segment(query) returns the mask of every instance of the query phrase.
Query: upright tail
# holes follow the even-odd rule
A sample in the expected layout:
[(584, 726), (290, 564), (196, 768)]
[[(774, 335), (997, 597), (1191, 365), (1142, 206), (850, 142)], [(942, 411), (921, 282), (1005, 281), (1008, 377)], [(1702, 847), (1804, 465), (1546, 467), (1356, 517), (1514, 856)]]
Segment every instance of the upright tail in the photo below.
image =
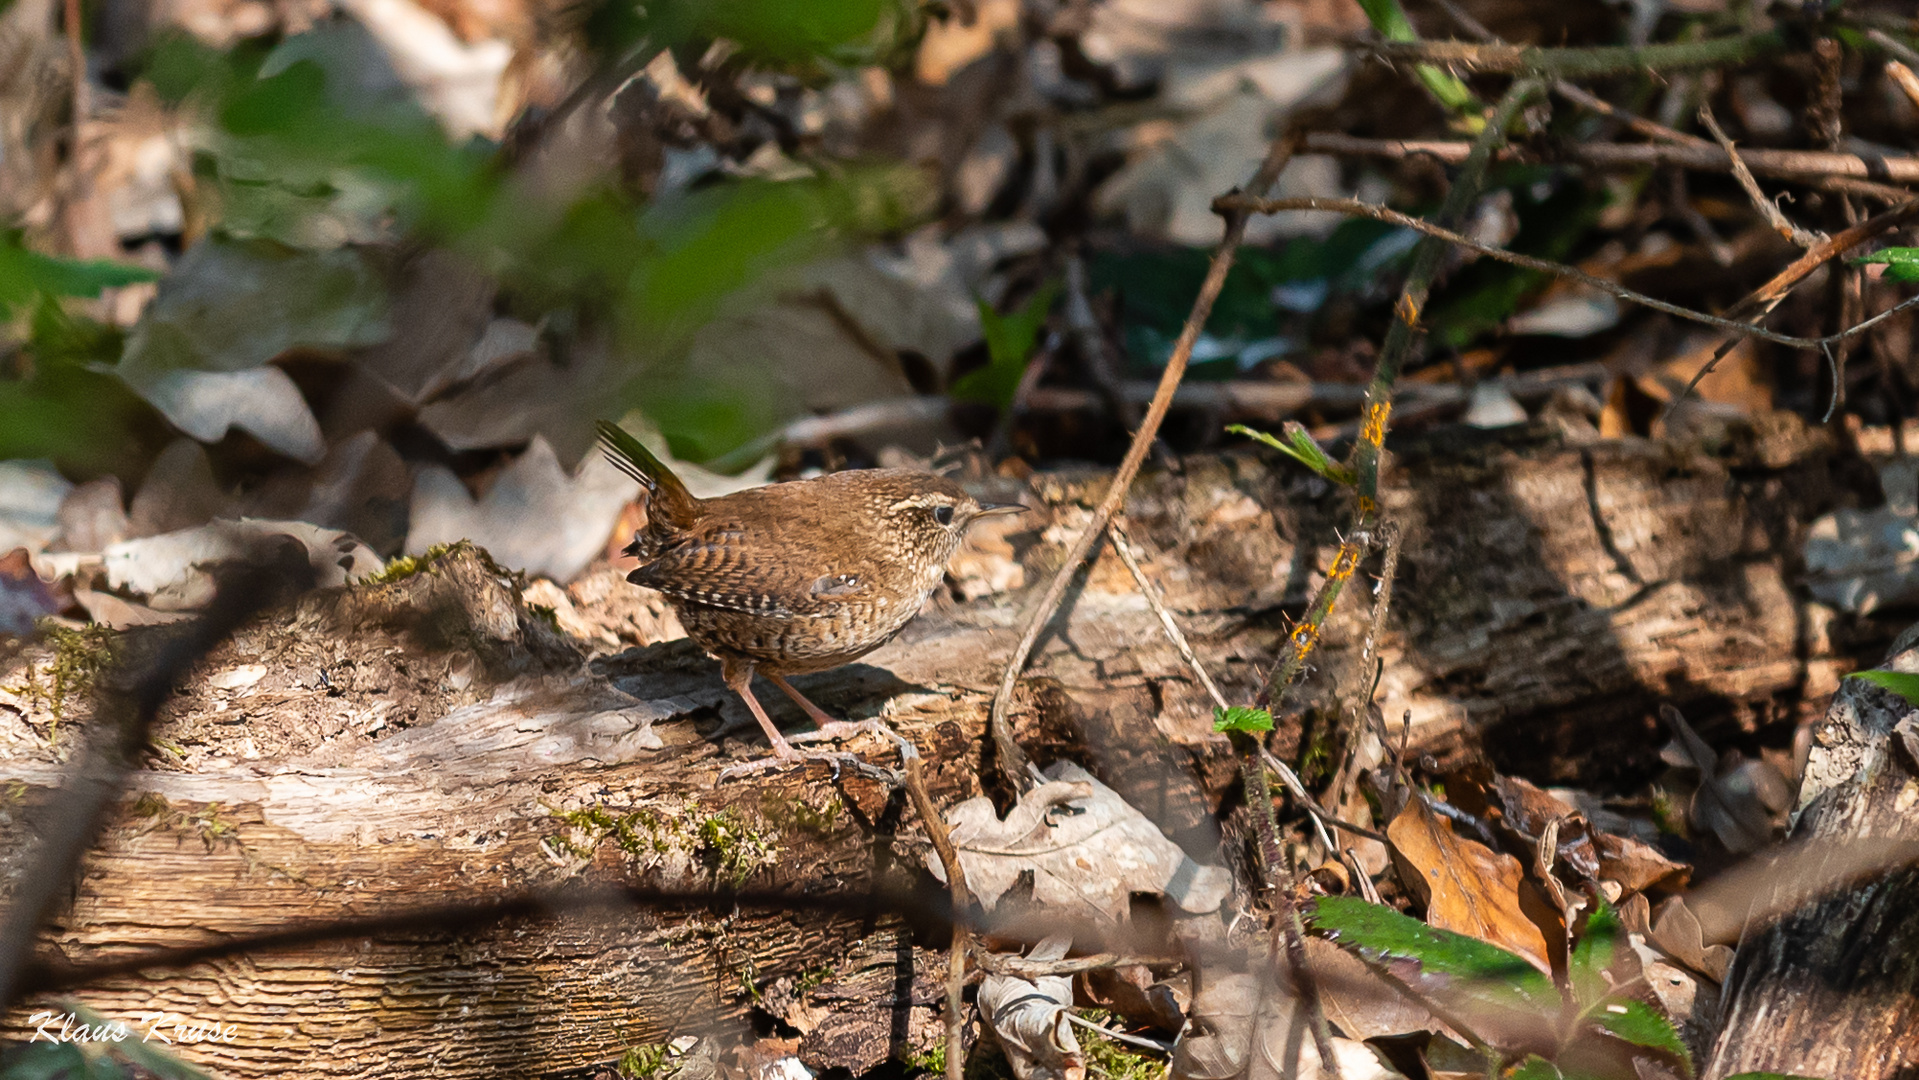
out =
[(699, 517), (698, 503), (675, 474), (631, 435), (611, 422), (601, 420), (596, 423), (602, 450), (609, 461), (640, 484), (649, 494), (647, 509), (649, 518), (679, 528), (689, 528)]

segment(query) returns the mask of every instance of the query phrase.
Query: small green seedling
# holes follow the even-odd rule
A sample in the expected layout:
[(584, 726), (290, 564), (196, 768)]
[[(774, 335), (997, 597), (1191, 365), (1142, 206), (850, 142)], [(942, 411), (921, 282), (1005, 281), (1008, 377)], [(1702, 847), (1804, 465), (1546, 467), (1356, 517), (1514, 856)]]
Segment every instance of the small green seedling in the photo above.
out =
[(1886, 247), (1872, 254), (1851, 261), (1854, 265), (1883, 264), (1887, 267), (1883, 275), (1884, 280), (1899, 283), (1919, 283), (1919, 247)]
[(1287, 421), (1282, 428), (1284, 439), (1238, 424), (1229, 425), (1225, 431), (1252, 438), (1298, 461), (1323, 478), (1345, 486), (1353, 486), (1357, 480), (1351, 470), (1331, 460), (1302, 425), (1295, 421)]
[(1268, 710), (1253, 707), (1235, 706), (1223, 708), (1217, 706), (1214, 711), (1214, 727), (1216, 732), (1237, 731), (1251, 733), (1262, 733), (1271, 731), (1274, 726), (1273, 717)]

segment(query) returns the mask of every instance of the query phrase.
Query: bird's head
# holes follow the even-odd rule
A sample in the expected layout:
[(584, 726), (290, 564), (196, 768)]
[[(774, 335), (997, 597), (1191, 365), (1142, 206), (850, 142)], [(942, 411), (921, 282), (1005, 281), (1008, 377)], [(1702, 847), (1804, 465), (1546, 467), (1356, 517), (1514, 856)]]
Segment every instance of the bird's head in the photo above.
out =
[(1020, 504), (981, 503), (950, 479), (934, 474), (900, 470), (873, 470), (875, 483), (873, 504), (880, 520), (875, 524), (900, 538), (917, 551), (942, 564), (958, 549), (967, 528), (981, 518), (1025, 510)]

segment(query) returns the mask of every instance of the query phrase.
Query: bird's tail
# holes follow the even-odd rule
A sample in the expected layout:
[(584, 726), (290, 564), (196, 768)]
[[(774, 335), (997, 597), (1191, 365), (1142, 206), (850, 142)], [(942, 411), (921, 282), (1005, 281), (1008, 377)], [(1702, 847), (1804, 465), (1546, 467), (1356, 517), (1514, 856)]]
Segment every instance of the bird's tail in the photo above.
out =
[(639, 483), (649, 494), (648, 517), (679, 527), (689, 527), (698, 518), (698, 503), (675, 473), (626, 431), (611, 422), (599, 420), (597, 426), (601, 447), (608, 460)]

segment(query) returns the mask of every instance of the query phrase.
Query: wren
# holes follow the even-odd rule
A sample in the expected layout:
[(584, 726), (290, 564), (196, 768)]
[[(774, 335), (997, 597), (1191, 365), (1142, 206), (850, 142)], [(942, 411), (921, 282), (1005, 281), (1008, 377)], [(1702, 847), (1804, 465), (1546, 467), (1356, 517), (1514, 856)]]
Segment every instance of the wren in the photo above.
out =
[(692, 640), (721, 662), (724, 683), (740, 696), (764, 730), (780, 763), (806, 758), (775, 726), (750, 688), (754, 673), (763, 675), (797, 704), (821, 729), (809, 738), (840, 738), (861, 727), (827, 715), (787, 682), (787, 676), (821, 671), (851, 662), (888, 642), (913, 618), (938, 587), (968, 525), (985, 516), (1023, 510), (1023, 506), (981, 503), (943, 476), (906, 469), (855, 470), (755, 488), (712, 499), (694, 498), (675, 474), (623, 429), (602, 420), (597, 427), (606, 456), (646, 491), (646, 521), (624, 553), (644, 561), (627, 579), (665, 595)]

